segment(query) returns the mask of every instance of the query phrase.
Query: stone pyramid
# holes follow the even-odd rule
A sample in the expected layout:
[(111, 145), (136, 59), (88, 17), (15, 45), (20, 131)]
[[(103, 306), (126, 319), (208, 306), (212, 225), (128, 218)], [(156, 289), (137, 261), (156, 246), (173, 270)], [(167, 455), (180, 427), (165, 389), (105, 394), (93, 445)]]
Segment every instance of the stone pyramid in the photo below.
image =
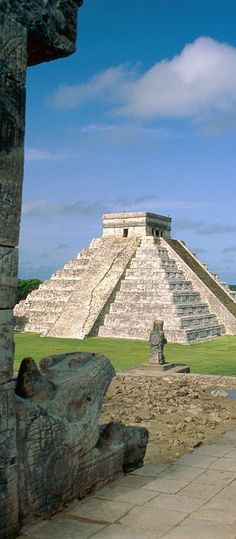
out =
[(136, 212), (132, 213), (107, 214), (103, 216), (103, 237), (93, 240), (88, 248), (80, 252), (76, 258), (70, 261), (61, 269), (56, 272), (25, 300), (15, 307), (16, 330), (38, 332), (43, 335), (81, 339), (88, 336), (96, 335), (106, 337), (148, 340), (155, 319), (163, 319), (166, 338), (170, 342), (188, 343), (210, 339), (223, 334), (236, 334), (236, 301), (228, 286), (220, 282), (216, 274), (212, 274), (182, 242), (171, 238), (171, 218), (147, 212)]

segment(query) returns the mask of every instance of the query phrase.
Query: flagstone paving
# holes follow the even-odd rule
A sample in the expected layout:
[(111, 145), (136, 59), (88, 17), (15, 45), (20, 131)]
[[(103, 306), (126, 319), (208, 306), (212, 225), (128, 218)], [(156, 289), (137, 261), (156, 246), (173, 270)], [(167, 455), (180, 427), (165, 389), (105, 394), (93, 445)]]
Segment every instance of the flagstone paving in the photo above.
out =
[(91, 496), (83, 500), (74, 502), (63, 511), (50, 519), (38, 521), (24, 527), (18, 539), (91, 539), (156, 539), (236, 539), (236, 429), (227, 433), (216, 441), (183, 456), (172, 465), (158, 464), (149, 464), (125, 476), (121, 475), (113, 482), (98, 490)]

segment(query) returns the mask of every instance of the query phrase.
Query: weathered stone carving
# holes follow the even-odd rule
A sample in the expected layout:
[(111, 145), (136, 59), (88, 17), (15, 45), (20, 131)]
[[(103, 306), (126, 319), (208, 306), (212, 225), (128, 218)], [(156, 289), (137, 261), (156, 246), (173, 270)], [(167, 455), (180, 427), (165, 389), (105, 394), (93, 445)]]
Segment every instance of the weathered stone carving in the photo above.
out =
[(16, 446), (16, 422), (15, 399), (13, 382), (1, 383), (0, 388), (0, 535), (1, 539), (7, 539), (13, 537), (17, 534), (19, 518), (18, 481), (18, 468)]
[(21, 206), (24, 154), (25, 104), (25, 88), (26, 66), (67, 55), (74, 51), (76, 34), (76, 8), (81, 4), (81, 0), (24, 0), (20, 1), (10, 0), (0, 0), (0, 209), (0, 339), (0, 446), (0, 538), (9, 539), (17, 534), (19, 527), (18, 488), (18, 479), (15, 400), (14, 388), (11, 380), (13, 368), (13, 308), (15, 301), (17, 270), (17, 254), (16, 247), (18, 243)]
[(150, 363), (156, 363), (162, 366), (165, 362), (164, 350), (164, 346), (167, 342), (167, 341), (164, 334), (163, 327), (163, 321), (161, 320), (155, 320), (153, 324), (153, 328), (150, 337), (149, 341), (151, 346), (150, 355)]
[(8, 309), (9, 307), (13, 308), (15, 304), (16, 299), (17, 281), (17, 271), (18, 257), (18, 253), (16, 249), (11, 247), (0, 247), (0, 273), (1, 277), (0, 284), (0, 309)]
[[(8, 309), (3, 309), (5, 310), (0, 310), (0, 384), (3, 384), (6, 382), (9, 382), (13, 374), (13, 363), (14, 345), (13, 340), (14, 322), (12, 314), (12, 310)], [(1, 385), (0, 386), (0, 392), (1, 390)]]
[(1, 205), (0, 228), (0, 245), (13, 246), (17, 245), (19, 236), (19, 227), (20, 219), (24, 148), (23, 150), (24, 138), (25, 106), (25, 81), (27, 57), (26, 49), (27, 41), (27, 34), (25, 29), (13, 19), (12, 20), (2, 14), (0, 9), (0, 89), (0, 126), (1, 131), (0, 150), (0, 195)]
[(41, 372), (30, 357), (23, 361), (16, 384), (12, 382), (13, 358), (13, 308), (15, 299), (17, 271), (17, 247), (19, 235), (24, 154), (25, 102), (26, 66), (69, 55), (75, 50), (77, 8), (82, 4), (82, 0), (0, 0), (0, 205), (1, 209), (0, 224), (0, 422), (0, 539), (11, 539), (18, 533), (19, 524), (36, 514), (47, 515), (56, 511), (67, 501), (76, 496), (83, 496), (98, 484), (111, 477), (125, 466), (129, 468), (142, 462), (147, 442), (147, 433), (145, 429), (129, 429), (116, 424), (99, 428), (98, 423), (103, 396), (114, 374), (112, 366), (105, 358), (84, 354), (75, 354), (48, 358), (41, 362)]
[(18, 21), (23, 27), (27, 29), (27, 57), (28, 55), (27, 65), (33, 65), (69, 55), (75, 51), (75, 47), (77, 28), (77, 8), (82, 5), (83, 0), (24, 0), (20, 1), (10, 0), (1, 0), (0, 7), (1, 11)]
[(83, 496), (98, 484), (112, 478), (116, 472), (129, 469), (142, 464), (148, 436), (145, 428), (125, 427), (118, 423), (113, 423), (99, 428), (98, 424), (103, 398), (115, 372), (109, 360), (97, 354), (72, 353), (63, 355), (48, 357), (41, 361), (39, 369), (31, 358), (26, 358), (21, 365), (16, 385), (16, 400), (18, 433), (17, 440), (19, 461), (25, 464), (19, 469), (19, 487), (22, 494), (20, 501), (20, 512), (24, 521), (36, 514), (47, 515), (60, 509), (66, 500)]

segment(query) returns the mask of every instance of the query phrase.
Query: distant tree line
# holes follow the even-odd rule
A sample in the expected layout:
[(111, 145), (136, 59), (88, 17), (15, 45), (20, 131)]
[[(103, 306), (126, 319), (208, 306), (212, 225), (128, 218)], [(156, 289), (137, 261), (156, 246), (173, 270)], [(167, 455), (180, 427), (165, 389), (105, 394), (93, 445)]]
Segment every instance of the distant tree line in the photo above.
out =
[(229, 285), (230, 289), (234, 291), (236, 291), (236, 285)]
[(38, 279), (18, 279), (17, 299), (17, 303), (18, 303), (22, 300), (26, 299), (27, 295), (34, 290), (38, 288), (41, 283), (42, 282)]

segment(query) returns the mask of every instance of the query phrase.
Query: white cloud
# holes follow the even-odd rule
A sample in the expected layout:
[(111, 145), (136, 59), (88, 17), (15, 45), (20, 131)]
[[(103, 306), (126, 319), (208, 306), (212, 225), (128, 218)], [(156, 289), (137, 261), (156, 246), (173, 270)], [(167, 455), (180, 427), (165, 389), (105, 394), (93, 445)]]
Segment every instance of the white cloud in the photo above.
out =
[(70, 158), (74, 155), (69, 150), (61, 151), (52, 151), (47, 149), (33, 148), (26, 148), (25, 154), (25, 158), (27, 162), (34, 161), (49, 161), (60, 160)]
[(22, 207), (22, 215), (25, 217), (30, 217), (42, 219), (46, 218), (51, 216), (62, 215), (70, 217), (75, 215), (84, 216), (88, 216), (95, 215), (101, 213), (104, 209), (103, 205), (98, 201), (91, 203), (83, 201), (77, 201), (74, 203), (55, 203), (44, 200), (27, 203), (24, 203)]
[(86, 102), (102, 98), (107, 98), (111, 97), (111, 93), (113, 94), (113, 98), (119, 94), (121, 90), (130, 79), (134, 73), (132, 68), (129, 69), (125, 66), (121, 65), (116, 67), (111, 67), (106, 70), (94, 75), (87, 83), (83, 83), (71, 85), (62, 85), (61, 84), (48, 103), (54, 108), (63, 108), (67, 109), (74, 108)]
[[(35, 201), (23, 204), (22, 213), (24, 217), (42, 219), (54, 216), (80, 217), (101, 216), (102, 213), (130, 211), (150, 211), (157, 212), (164, 211), (167, 213), (173, 210), (190, 210), (202, 208), (214, 207), (214, 203), (198, 202), (194, 202), (181, 200), (177, 201), (173, 200), (162, 200), (153, 194), (135, 197), (125, 196), (109, 201), (96, 200), (92, 202), (82, 200), (78, 200), (72, 203), (58, 203), (42, 200)], [(188, 221), (180, 221), (176, 223), (177, 227), (183, 229), (187, 229), (191, 228), (195, 230), (199, 223), (187, 220)], [(199, 224), (204, 225), (204, 223)]]
[(230, 246), (226, 247), (223, 249), (222, 250), (223, 253), (231, 253), (229, 252), (233, 253), (235, 252), (236, 254), (236, 245), (232, 245), (234, 246)]
[[(191, 219), (185, 219), (181, 220), (175, 220), (175, 228), (178, 230), (191, 230), (195, 233), (202, 235), (213, 235), (233, 233), (236, 231), (236, 225), (232, 224), (220, 223), (208, 223), (204, 221), (200, 221), (198, 222)], [(227, 250), (223, 252), (227, 252)]]
[(201, 37), (192, 43), (186, 45), (180, 54), (169, 60), (163, 60), (157, 63), (150, 69), (140, 75), (130, 67), (125, 65), (116, 67), (112, 67), (95, 75), (86, 83), (68, 86), (62, 86), (58, 88), (51, 100), (54, 107), (63, 108), (71, 108), (76, 107), (88, 101), (101, 99), (113, 104), (113, 113), (144, 119), (151, 119), (157, 117), (182, 118), (194, 118), (201, 117), (205, 112), (214, 114), (219, 113), (225, 115), (232, 110), (236, 102), (236, 48), (224, 43), (220, 43), (209, 37)]

